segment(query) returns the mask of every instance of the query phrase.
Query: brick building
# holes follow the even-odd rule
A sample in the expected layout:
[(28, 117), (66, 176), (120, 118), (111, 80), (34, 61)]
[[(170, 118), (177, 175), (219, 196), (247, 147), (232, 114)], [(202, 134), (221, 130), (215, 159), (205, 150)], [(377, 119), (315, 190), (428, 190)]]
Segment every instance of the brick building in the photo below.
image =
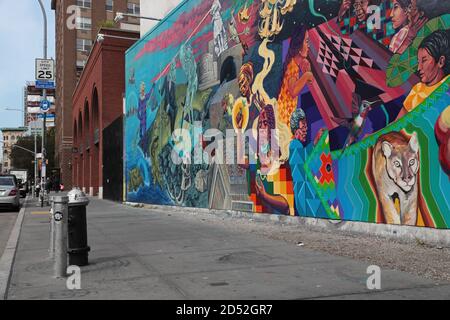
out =
[[(72, 176), (71, 167), (73, 135), (72, 118), (72, 97), (78, 80), (89, 56), (93, 42), (96, 38), (99, 27), (103, 25), (114, 25), (114, 19), (116, 12), (124, 12), (132, 14), (140, 14), (140, 0), (51, 0), (52, 9), (55, 10), (56, 46), (56, 146), (57, 146), (55, 163), (60, 166), (62, 183), (69, 189), (72, 185)], [(139, 20), (128, 16), (126, 20), (114, 26), (124, 30), (139, 31)]]
[[(124, 31), (116, 29), (101, 28), (100, 33), (104, 35), (104, 41), (94, 43), (92, 51), (73, 95), (73, 110), (71, 120), (71, 124), (74, 135), (72, 160), (71, 164), (73, 184), (94, 196), (104, 197), (104, 188), (110, 186), (105, 195), (107, 199), (118, 200), (121, 192), (116, 190), (122, 190), (122, 137), (120, 133), (122, 129), (123, 99), (125, 88), (125, 52), (139, 37), (139, 32)], [(109, 130), (113, 125), (115, 130)], [(110, 137), (110, 133), (117, 136)], [(103, 160), (107, 157), (107, 163)], [(107, 166), (118, 166), (111, 168)]]
[(12, 169), (11, 158), (10, 158), (13, 147), (17, 142), (20, 137), (24, 136), (28, 129), (29, 128), (23, 127), (17, 128), (1, 128), (3, 145), (2, 166), (2, 173), (7, 173)]

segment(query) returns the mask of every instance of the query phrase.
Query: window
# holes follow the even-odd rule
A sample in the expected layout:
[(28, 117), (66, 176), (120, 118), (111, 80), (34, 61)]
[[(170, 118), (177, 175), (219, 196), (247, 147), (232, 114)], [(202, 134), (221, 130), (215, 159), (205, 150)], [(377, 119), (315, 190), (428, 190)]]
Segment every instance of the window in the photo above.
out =
[(12, 136), (12, 137), (13, 142), (16, 138), (15, 136)]
[(83, 39), (77, 39), (77, 51), (84, 52), (85, 52), (89, 53), (92, 47), (92, 42), (91, 40)]
[(76, 65), (77, 68), (84, 68), (86, 63), (86, 61), (84, 60), (77, 60)]
[(106, 0), (106, 10), (109, 11), (113, 11), (114, 1), (112, 0)]
[[(15, 185), (13, 177), (8, 177), (9, 176), (5, 177), (0, 177), (0, 185), (3, 186), (13, 186)], [(5, 162), (5, 167), (8, 167), (8, 162)]]
[(76, 20), (77, 29), (88, 30), (90, 30), (92, 26), (92, 23), (91, 18), (81, 17), (77, 17)]
[(79, 7), (86, 8), (91, 8), (91, 0), (77, 0), (77, 4)]
[(128, 6), (128, 14), (140, 15), (140, 8), (139, 4), (134, 3), (130, 3), (129, 1)]

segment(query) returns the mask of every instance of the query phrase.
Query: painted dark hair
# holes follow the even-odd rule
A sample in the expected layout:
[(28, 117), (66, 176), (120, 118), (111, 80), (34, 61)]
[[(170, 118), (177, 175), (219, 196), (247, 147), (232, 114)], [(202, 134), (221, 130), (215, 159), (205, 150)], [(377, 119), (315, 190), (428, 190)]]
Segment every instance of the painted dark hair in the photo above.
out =
[(292, 114), (290, 120), (290, 126), (291, 132), (294, 136), (296, 131), (297, 130), (299, 129), (299, 122), (306, 119), (306, 115), (303, 109), (299, 108), (297, 108)]
[(295, 29), (290, 41), (290, 45), (288, 51), (284, 64), (283, 69), (283, 78), (285, 74), (286, 74), (288, 66), (292, 59), (299, 54), (299, 52), (303, 46), (304, 38), (305, 40), (306, 31), (306, 27), (302, 26), (303, 27), (295, 28)]
[(291, 59), (292, 59), (299, 54), (299, 52), (302, 48), (306, 33), (306, 28), (304, 27), (300, 27), (302, 28), (296, 28), (290, 42), (290, 44), (288, 52), (286, 59), (286, 65), (290, 63)]
[(408, 8), (411, 4), (412, 1), (410, 0), (397, 0), (397, 1), (402, 9), (404, 10), (408, 9)]
[(436, 62), (443, 56), (445, 57), (445, 63), (443, 69), (445, 75), (448, 75), (450, 72), (450, 29), (446, 30), (439, 30), (435, 31), (426, 37), (422, 42), (419, 47), (419, 49), (426, 49), (431, 56), (433, 57)]

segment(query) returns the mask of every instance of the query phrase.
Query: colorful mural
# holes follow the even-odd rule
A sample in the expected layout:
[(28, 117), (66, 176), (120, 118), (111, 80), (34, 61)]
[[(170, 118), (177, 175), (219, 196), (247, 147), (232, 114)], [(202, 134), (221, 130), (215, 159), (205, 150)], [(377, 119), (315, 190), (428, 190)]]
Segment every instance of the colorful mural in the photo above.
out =
[(352, 221), (409, 225), (444, 229), (450, 226), (450, 0), (186, 0), (126, 53), (126, 85), (125, 156), (127, 201), (205, 208), (227, 209)]

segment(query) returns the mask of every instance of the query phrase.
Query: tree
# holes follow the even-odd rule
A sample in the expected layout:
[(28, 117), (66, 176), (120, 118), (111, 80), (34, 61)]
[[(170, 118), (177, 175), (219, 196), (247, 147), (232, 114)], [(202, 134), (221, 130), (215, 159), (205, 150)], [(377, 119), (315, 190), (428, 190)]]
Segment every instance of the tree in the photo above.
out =
[[(34, 155), (30, 152), (17, 147), (13, 147), (11, 153), (11, 164), (14, 169), (27, 169), (30, 175), (34, 172)], [(46, 156), (48, 160), (47, 168), (51, 170), (54, 166), (55, 148), (55, 128), (50, 128), (46, 134)], [(29, 150), (34, 151), (34, 136), (26, 136), (19, 138), (15, 145)], [(37, 149), (38, 153), (41, 152), (41, 147), (42, 141), (39, 135), (36, 140), (37, 140)]]
[(110, 20), (102, 20), (98, 23), (98, 27), (101, 28), (116, 28), (116, 25), (114, 21)]

